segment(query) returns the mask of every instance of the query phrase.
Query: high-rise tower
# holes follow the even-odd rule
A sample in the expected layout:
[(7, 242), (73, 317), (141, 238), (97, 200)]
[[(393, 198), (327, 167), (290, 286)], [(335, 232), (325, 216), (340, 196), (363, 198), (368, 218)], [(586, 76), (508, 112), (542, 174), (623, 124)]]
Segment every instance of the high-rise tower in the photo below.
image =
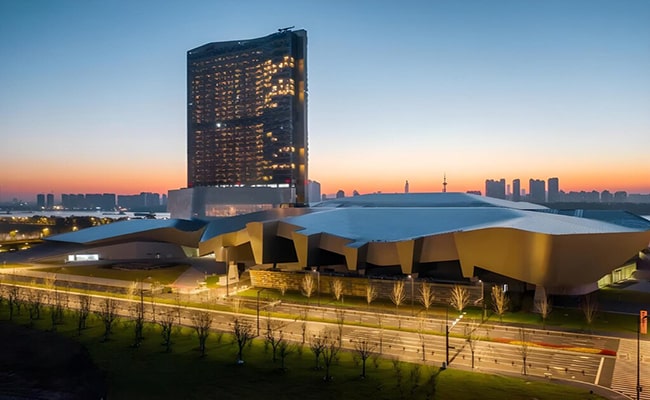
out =
[(512, 201), (517, 202), (519, 202), (521, 198), (521, 186), (520, 179), (517, 178), (512, 181)]
[(485, 196), (494, 198), (505, 199), (506, 195), (505, 194), (505, 179), (501, 178), (499, 181), (490, 179), (485, 181)]
[(307, 75), (307, 31), (287, 28), (262, 38), (210, 43), (187, 51), (187, 188), (207, 187), (238, 188), (242, 187), (292, 189), (293, 203), (303, 204), (307, 202)]
[(549, 203), (556, 202), (560, 201), (559, 194), (559, 178), (555, 177), (548, 179), (548, 187), (547, 200)]

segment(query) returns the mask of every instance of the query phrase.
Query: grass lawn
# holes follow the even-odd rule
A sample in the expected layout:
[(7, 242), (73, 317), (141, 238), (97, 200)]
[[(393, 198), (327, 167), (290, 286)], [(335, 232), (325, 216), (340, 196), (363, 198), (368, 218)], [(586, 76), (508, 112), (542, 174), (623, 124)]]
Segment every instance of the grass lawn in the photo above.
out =
[[(341, 353), (339, 359), (332, 368), (333, 381), (323, 381), (324, 370), (314, 370), (315, 358), (306, 347), (300, 355), (296, 350), (286, 360), (287, 371), (280, 370), (278, 361), (274, 364), (271, 360), (270, 349), (265, 350), (262, 340), (254, 341), (244, 354), (245, 364), (236, 365), (236, 347), (227, 333), (221, 336), (213, 333), (208, 340), (206, 357), (201, 358), (197, 350), (198, 340), (190, 328), (177, 329), (171, 353), (165, 353), (161, 343), (159, 327), (151, 324), (145, 327), (145, 339), (140, 347), (132, 348), (133, 328), (130, 322), (121, 322), (115, 327), (113, 336), (106, 342), (101, 341), (103, 329), (99, 320), (93, 317), (89, 322), (89, 327), (77, 336), (74, 317), (68, 314), (63, 325), (57, 327), (57, 333), (78, 341), (87, 348), (93, 361), (106, 376), (109, 398), (126, 399), (248, 399), (261, 398), (314, 400), (327, 399), (429, 399), (542, 399), (601, 399), (583, 390), (542, 381), (527, 381), (521, 378), (512, 378), (461, 371), (451, 369), (440, 371), (436, 367), (420, 366), (417, 375), (412, 364), (400, 363), (402, 385), (397, 385), (396, 370), (390, 360), (367, 361), (367, 379), (360, 379), (361, 366), (351, 353)], [(51, 328), (49, 311), (45, 310), (41, 319), (34, 324), (34, 328), (43, 330)], [(13, 323), (22, 325), (29, 324), (27, 313), (24, 309)], [(0, 318), (6, 320), (9, 313), (5, 305), (0, 312)], [(48, 347), (50, 343), (42, 342), (33, 345)], [(437, 376), (435, 387), (431, 382), (431, 376)]]
[(37, 269), (40, 271), (65, 274), (122, 280), (133, 282), (136, 281), (155, 282), (159, 282), (163, 285), (167, 285), (172, 283), (184, 272), (190, 267), (186, 263), (172, 266), (148, 269), (118, 269), (107, 266), (88, 265), (80, 266), (73, 266), (67, 265), (64, 267), (56, 267)]
[[(582, 310), (573, 308), (553, 308), (545, 323), (546, 328), (588, 333), (595, 332), (609, 332), (631, 334), (636, 332), (636, 323), (638, 316), (634, 315), (606, 312), (597, 312), (591, 325), (587, 324)], [(342, 308), (355, 308), (361, 310), (380, 311), (391, 314), (396, 312), (396, 306), (388, 299), (376, 299), (369, 306), (363, 297), (345, 297), (343, 302), (334, 300), (331, 296), (322, 296), (320, 300), (321, 305)], [(487, 312), (490, 321), (494, 323), (502, 322), (506, 324), (522, 325), (534, 328), (542, 328), (543, 322), (539, 314), (525, 311), (511, 312), (506, 312), (501, 319), (488, 307)], [(260, 295), (261, 299), (269, 301), (280, 300), (287, 302), (301, 304), (308, 304), (307, 298), (299, 292), (293, 291), (287, 291), (283, 297), (279, 290), (271, 289), (265, 289)], [(436, 318), (445, 318), (445, 305), (434, 302), (427, 315)], [(483, 311), (480, 307), (471, 307), (465, 309), (467, 319), (481, 320)], [(238, 296), (252, 299), (256, 297), (259, 289), (253, 288), (238, 293)], [(401, 315), (412, 315), (410, 299), (398, 308)], [(630, 302), (635, 300), (626, 293), (621, 294), (608, 291), (601, 291), (598, 296), (625, 296)], [(415, 315), (423, 315), (425, 308), (415, 299), (413, 308)], [(449, 317), (454, 318), (457, 313), (453, 308), (449, 307)], [(316, 304), (318, 300), (314, 294), (309, 300), (309, 304)]]

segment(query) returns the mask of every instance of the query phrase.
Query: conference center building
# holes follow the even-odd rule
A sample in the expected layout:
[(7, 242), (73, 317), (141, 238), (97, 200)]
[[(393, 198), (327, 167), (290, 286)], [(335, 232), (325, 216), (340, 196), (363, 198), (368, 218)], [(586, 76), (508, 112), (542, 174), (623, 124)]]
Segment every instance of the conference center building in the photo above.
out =
[(361, 277), (392, 278), (409, 276), (434, 282), (456, 283), (483, 282), (506, 284), (521, 291), (542, 289), (551, 294), (585, 294), (597, 289), (599, 284), (607, 284), (630, 276), (650, 244), (650, 221), (631, 213), (622, 211), (556, 210), (525, 202), (514, 202), (461, 193), (418, 193), (412, 194), (376, 194), (329, 200), (311, 207), (297, 208), (278, 208), (230, 217), (215, 218), (125, 221), (46, 238), (50, 245), (65, 245), (55, 257), (62, 259), (77, 254), (96, 254), (97, 259), (108, 260), (129, 257), (136, 259), (175, 258), (182, 254), (191, 254), (245, 270), (315, 271)]

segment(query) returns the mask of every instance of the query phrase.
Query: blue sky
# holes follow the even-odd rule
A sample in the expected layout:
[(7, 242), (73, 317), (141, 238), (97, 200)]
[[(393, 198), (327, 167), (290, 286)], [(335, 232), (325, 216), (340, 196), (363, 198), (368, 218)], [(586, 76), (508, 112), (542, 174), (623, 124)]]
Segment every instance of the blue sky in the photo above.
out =
[(59, 193), (166, 191), (186, 184), (186, 51), (208, 42), (260, 37), (289, 26), (308, 30), (310, 178), (320, 181), (326, 194), (341, 190), (400, 192), (407, 178), (412, 191), (439, 191), (443, 173), (447, 173), (450, 191), (483, 190), (485, 178), (559, 178), (563, 190), (621, 190), (650, 193), (650, 169), (647, 144), (650, 133), (650, 1), (325, 1), (321, 2), (201, 1), (0, 1), (0, 134), (0, 202), (41, 192)]

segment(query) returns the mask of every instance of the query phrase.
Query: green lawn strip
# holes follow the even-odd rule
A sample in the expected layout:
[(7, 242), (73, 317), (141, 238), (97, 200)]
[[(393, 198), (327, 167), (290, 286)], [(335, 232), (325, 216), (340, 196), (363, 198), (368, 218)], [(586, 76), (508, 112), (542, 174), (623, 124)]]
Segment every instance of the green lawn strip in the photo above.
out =
[(121, 280), (132, 282), (142, 281), (145, 282), (158, 282), (163, 285), (168, 285), (174, 282), (184, 272), (190, 267), (186, 263), (172, 266), (148, 269), (120, 269), (103, 266), (90, 265), (78, 266), (67, 265), (64, 267), (59, 266), (55, 267), (40, 268), (35, 270), (57, 274), (64, 274)]
[[(525, 311), (511, 312), (506, 312), (501, 319), (488, 308), (489, 323), (501, 323), (535, 329), (544, 329), (561, 330), (579, 333), (610, 332), (614, 334), (630, 334), (635, 332), (637, 316), (633, 315), (609, 312), (597, 312), (594, 320), (591, 325), (587, 324), (582, 310), (570, 308), (554, 308), (544, 324), (539, 314)], [(372, 302), (369, 308), (364, 298), (350, 296), (345, 298), (344, 303), (337, 302), (328, 297), (326, 302), (321, 298), (321, 305), (346, 309), (356, 309), (360, 311), (379, 312), (394, 314), (396, 310), (395, 304), (386, 299), (378, 299)], [(413, 313), (411, 310), (410, 303), (402, 305), (399, 309), (400, 314), (407, 316), (411, 315), (433, 317), (440, 319), (446, 318), (446, 311), (450, 320), (454, 319), (459, 315), (456, 310), (443, 304), (435, 303), (428, 312), (415, 300)], [(266, 289), (261, 294), (260, 299), (275, 300), (281, 300), (285, 302), (306, 305), (306, 297), (297, 292), (287, 291), (283, 297), (277, 289)], [(470, 320), (481, 321), (483, 312), (481, 307), (469, 307), (464, 310), (464, 321)], [(255, 298), (259, 289), (253, 288), (238, 293), (237, 296), (248, 298)], [(309, 303), (312, 307), (315, 303), (313, 296)]]
[[(88, 350), (96, 365), (106, 374), (109, 398), (132, 399), (203, 399), (207, 398), (238, 399), (269, 397), (280, 399), (368, 399), (430, 398), (432, 389), (428, 379), (440, 370), (427, 366), (419, 366), (420, 374), (417, 386), (409, 379), (414, 364), (401, 363), (403, 382), (400, 389), (397, 384), (395, 369), (391, 361), (379, 359), (376, 364), (370, 359), (367, 363), (367, 379), (360, 379), (361, 366), (352, 353), (343, 351), (332, 369), (333, 382), (323, 381), (324, 370), (314, 370), (315, 359), (306, 346), (302, 353), (293, 352), (286, 361), (287, 371), (280, 371), (278, 362), (272, 364), (270, 349), (265, 350), (262, 340), (256, 340), (244, 353), (245, 365), (236, 365), (236, 349), (229, 334), (224, 334), (218, 342), (218, 334), (212, 334), (207, 343), (207, 356), (201, 359), (197, 350), (198, 342), (190, 327), (179, 329), (175, 334), (171, 353), (164, 353), (158, 325), (148, 324), (145, 329), (145, 339), (139, 348), (130, 347), (133, 341), (133, 328), (130, 322), (121, 319), (109, 341), (101, 342), (103, 328), (99, 319), (92, 317), (86, 329), (78, 337), (73, 314), (67, 314), (63, 325), (57, 326), (56, 331), (82, 343)], [(498, 376), (448, 369), (438, 374), (435, 399), (476, 399), (479, 392), (482, 399), (586, 399), (601, 399), (577, 388), (540, 381), (528, 381), (524, 379)], [(41, 320), (36, 321), (34, 328), (51, 329), (49, 310), (45, 309)], [(27, 311), (23, 310), (14, 323), (28, 325)], [(7, 319), (8, 313), (5, 305), (0, 314), (0, 318)], [(34, 344), (47, 346), (47, 343)]]

